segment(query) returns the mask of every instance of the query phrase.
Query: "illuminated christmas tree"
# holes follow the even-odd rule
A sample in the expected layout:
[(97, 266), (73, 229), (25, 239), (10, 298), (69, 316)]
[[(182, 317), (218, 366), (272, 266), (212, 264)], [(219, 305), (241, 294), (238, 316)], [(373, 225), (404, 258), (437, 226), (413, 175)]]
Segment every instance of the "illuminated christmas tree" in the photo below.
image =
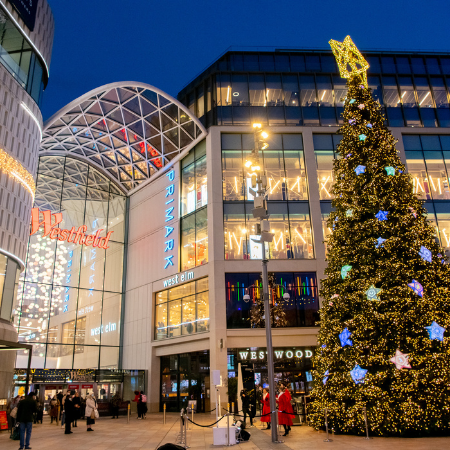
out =
[(398, 156), (393, 136), (384, 124), (385, 120), (366, 83), (367, 64), (348, 36), (343, 43), (330, 41), (343, 77), (348, 78), (348, 89), (343, 116), (343, 125), (339, 131), (343, 138), (338, 148), (339, 157), (334, 164), (333, 210), (327, 225), (334, 231), (328, 238), (328, 267), (321, 288), (322, 304), (318, 347), (315, 357), (315, 384), (309, 417), (316, 428), (324, 427), (324, 408), (328, 410), (328, 426), (337, 432), (364, 433), (363, 407), (367, 408), (368, 423), (372, 433), (379, 435), (403, 435), (407, 436), (448, 433), (450, 428), (450, 356), (448, 335), (450, 323), (450, 273), (432, 227), (426, 219), (426, 210), (413, 192), (413, 184)]
[[(268, 273), (268, 280), (270, 296), (270, 303), (271, 323), (272, 327), (283, 327), (287, 326), (286, 314), (282, 303), (282, 299), (277, 297), (275, 275), (274, 273)], [(259, 283), (261, 288), (253, 288), (254, 293), (256, 293), (255, 299), (251, 309), (251, 315), (250, 319), (252, 328), (265, 328), (265, 319), (264, 302), (262, 298), (262, 279)]]

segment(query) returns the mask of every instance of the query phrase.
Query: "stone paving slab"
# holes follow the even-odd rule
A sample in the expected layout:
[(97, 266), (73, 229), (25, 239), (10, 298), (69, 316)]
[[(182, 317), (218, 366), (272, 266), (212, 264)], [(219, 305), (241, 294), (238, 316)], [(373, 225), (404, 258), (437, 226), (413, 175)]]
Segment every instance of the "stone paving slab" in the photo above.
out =
[[(128, 424), (125, 416), (118, 419), (100, 418), (93, 427), (95, 432), (87, 432), (85, 422), (79, 420), (77, 428), (73, 428), (74, 433), (66, 436), (61, 426), (50, 425), (48, 417), (44, 419), (44, 424), (34, 425), (31, 440), (32, 450), (83, 450), (156, 449), (164, 443), (176, 443), (180, 428), (179, 421), (179, 414), (168, 414), (166, 424), (163, 424), (162, 414), (148, 414), (146, 420), (137, 420), (134, 415)], [(316, 431), (306, 426), (295, 426), (282, 444), (272, 444), (270, 431), (263, 431), (259, 422), (256, 427), (248, 429), (251, 434), (251, 439), (236, 446), (236, 450), (367, 450), (401, 450), (405, 447), (409, 450), (450, 450), (450, 437), (422, 438), (375, 438), (368, 440), (358, 436), (330, 435), (332, 442), (324, 442), (325, 433)], [(225, 450), (227, 446), (214, 446), (212, 429), (190, 425), (192, 429), (188, 432), (188, 444), (191, 450)], [(9, 440), (9, 432), (3, 431), (0, 435), (0, 450), (19, 450), (19, 441)], [(202, 425), (212, 424), (216, 419), (209, 414), (200, 414), (195, 416), (194, 421)]]

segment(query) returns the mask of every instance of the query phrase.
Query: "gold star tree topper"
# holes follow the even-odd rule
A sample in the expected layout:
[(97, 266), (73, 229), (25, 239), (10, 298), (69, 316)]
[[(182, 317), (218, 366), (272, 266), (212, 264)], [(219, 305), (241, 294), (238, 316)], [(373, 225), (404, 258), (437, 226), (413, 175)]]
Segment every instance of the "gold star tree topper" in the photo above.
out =
[(361, 74), (365, 86), (367, 87), (367, 74), (366, 72), (369, 67), (369, 65), (353, 42), (350, 36), (346, 36), (343, 42), (341, 42), (334, 40), (330, 40), (329, 43), (331, 47), (339, 68), (340, 74), (342, 78), (350, 78), (357, 74)]

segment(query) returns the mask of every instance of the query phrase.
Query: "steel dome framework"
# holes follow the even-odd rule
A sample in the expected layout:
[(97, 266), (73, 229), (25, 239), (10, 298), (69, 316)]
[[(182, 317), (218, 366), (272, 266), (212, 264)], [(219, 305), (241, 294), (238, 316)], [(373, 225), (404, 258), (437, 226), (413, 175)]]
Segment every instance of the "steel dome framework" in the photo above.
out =
[(46, 122), (41, 143), (40, 155), (65, 155), (84, 160), (98, 168), (121, 187), (124, 192), (128, 192), (163, 169), (176, 157), (184, 151), (189, 149), (206, 136), (207, 132), (199, 120), (183, 105), (175, 99), (156, 88), (143, 83), (121, 82), (100, 87), (84, 95), (63, 108)]

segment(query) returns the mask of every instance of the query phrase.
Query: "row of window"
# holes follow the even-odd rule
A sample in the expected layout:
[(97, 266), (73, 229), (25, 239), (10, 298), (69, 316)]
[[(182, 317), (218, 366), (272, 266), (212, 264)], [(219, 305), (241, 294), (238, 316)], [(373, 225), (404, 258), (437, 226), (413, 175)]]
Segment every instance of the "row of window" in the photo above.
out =
[(30, 95), (39, 106), (43, 89), (43, 68), (31, 46), (18, 29), (3, 10), (0, 6), (0, 62), (11, 74), (16, 80)]
[(160, 340), (183, 335), (188, 335), (201, 332), (209, 331), (209, 303), (208, 278), (204, 278), (199, 280), (188, 283), (157, 293), (156, 297), (155, 324), (155, 339)]
[[(230, 52), (219, 60), (216, 64), (217, 70), (223, 71), (282, 72), (329, 72), (336, 73), (338, 69), (334, 57), (329, 53), (310, 53), (304, 54), (285, 51), (276, 53), (263, 52), (259, 53), (242, 53)], [(431, 56), (384, 55), (364, 54), (365, 59), (369, 62), (371, 73), (427, 74), (450, 74), (450, 56)]]
[[(201, 87), (189, 94), (186, 100), (187, 106), (208, 125), (246, 125), (253, 121), (259, 121), (265, 124), (276, 125), (336, 126), (342, 123), (341, 115), (347, 90), (346, 81), (338, 75), (254, 74), (219, 74), (207, 80), (207, 89)], [(368, 77), (368, 85), (373, 91), (373, 95), (386, 110), (389, 126), (436, 127), (450, 127), (450, 77), (436, 76), (382, 76), (372, 75)], [(209, 120), (205, 121), (205, 111)]]

